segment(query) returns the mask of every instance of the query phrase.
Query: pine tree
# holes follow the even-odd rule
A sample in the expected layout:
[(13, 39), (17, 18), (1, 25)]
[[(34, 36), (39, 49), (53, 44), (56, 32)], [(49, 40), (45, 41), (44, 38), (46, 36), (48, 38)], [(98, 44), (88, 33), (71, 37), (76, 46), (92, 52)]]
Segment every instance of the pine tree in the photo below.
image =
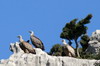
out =
[[(77, 57), (80, 57), (79, 52), (78, 52), (78, 48), (79, 46), (77, 41), (80, 36), (82, 36), (82, 35), (87, 33), (87, 29), (89, 28), (87, 26), (85, 26), (86, 24), (90, 23), (90, 20), (92, 18), (92, 14), (88, 14), (86, 17), (78, 22), (77, 22), (78, 19), (74, 19), (68, 23), (66, 23), (65, 27), (62, 29), (62, 32), (60, 36), (62, 38), (69, 40), (69, 43), (71, 43), (71, 40), (74, 40), (76, 45), (76, 55), (77, 55)], [(71, 44), (70, 45), (71, 45)]]
[(85, 34), (85, 35), (82, 36), (80, 42), (80, 43), (82, 47), (82, 52), (85, 52), (86, 48), (87, 49), (89, 45), (88, 43), (90, 40), (89, 36)]

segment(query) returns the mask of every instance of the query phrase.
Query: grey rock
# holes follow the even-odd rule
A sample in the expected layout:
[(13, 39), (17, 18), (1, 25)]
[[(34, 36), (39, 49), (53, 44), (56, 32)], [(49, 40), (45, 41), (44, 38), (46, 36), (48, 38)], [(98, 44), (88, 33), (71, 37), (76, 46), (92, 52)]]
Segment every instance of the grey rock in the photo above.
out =
[(96, 40), (100, 42), (100, 30), (96, 30), (96, 31), (92, 33), (92, 35), (90, 39), (92, 42), (92, 40)]
[(86, 51), (88, 53), (95, 54), (96, 55), (100, 53), (100, 30), (95, 30), (97, 31), (93, 32), (91, 38), (90, 36), (89, 46)]
[(28, 53), (30, 54), (25, 53), (20, 49), (19, 44), (18, 42), (14, 43), (11, 43), (10, 48), (14, 53), (8, 58), (10, 59), (4, 59), (0, 60), (0, 66), (96, 66), (93, 64), (100, 64), (100, 60), (92, 60), (82, 59), (78, 59), (70, 57), (64, 56), (66, 57), (56, 56), (51, 56), (49, 55), (45, 52), (38, 48), (34, 48), (36, 52), (36, 54), (34, 54)]

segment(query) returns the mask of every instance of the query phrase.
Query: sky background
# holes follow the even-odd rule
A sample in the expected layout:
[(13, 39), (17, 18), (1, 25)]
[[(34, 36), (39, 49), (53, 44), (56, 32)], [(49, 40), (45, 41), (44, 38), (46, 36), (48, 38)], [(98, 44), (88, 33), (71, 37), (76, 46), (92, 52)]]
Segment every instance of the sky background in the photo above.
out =
[(72, 19), (77, 18), (80, 20), (83, 18), (84, 18), (89, 14), (91, 13), (93, 16), (92, 20), (91, 18), (91, 23), (87, 25), (89, 27), (88, 31), (88, 35), (91, 36), (92, 32), (93, 32), (97, 29), (100, 29), (100, 0), (0, 0), (0, 59), (5, 59), (9, 58), (9, 57), (12, 53), (9, 49), (10, 43), (14, 43), (14, 42), (18, 41), (17, 35), (22, 35), (24, 40), (28, 40), (30, 37), (28, 36), (30, 36), (28, 32), (30, 30), (34, 31), (35, 35), (40, 38), (43, 42), (45, 46), (46, 52), (49, 52), (50, 48), (55, 44), (58, 43), (62, 44), (60, 36), (61, 31), (62, 33), (62, 28), (64, 27), (66, 23), (71, 21)]

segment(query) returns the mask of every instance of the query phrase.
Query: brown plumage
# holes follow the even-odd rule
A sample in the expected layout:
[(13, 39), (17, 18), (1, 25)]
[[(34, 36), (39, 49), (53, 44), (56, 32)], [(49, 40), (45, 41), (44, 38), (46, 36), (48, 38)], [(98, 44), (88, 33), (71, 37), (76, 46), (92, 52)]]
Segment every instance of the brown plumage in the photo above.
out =
[(36, 53), (34, 49), (31, 44), (30, 44), (27, 42), (23, 40), (21, 35), (18, 36), (20, 42), (20, 46), (22, 50), (26, 53), (31, 53), (35, 54)]
[(33, 31), (29, 31), (30, 35), (30, 37), (32, 44), (37, 48), (41, 48), (39, 49), (45, 50), (44, 47), (44, 46), (41, 40), (35, 36), (34, 35)]
[(19, 44), (19, 45), (22, 50), (26, 53), (29, 53), (29, 51), (24, 47), (22, 43)]

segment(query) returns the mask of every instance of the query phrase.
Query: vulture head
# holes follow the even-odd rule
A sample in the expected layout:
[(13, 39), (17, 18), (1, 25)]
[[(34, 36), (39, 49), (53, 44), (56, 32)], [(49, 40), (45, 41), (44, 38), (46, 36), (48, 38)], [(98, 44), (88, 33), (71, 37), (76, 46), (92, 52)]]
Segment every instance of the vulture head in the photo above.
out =
[(34, 32), (33, 31), (29, 31), (30, 34), (33, 35), (34, 35)]
[(65, 39), (62, 40), (63, 45), (66, 45), (67, 44)]
[(23, 37), (20, 35), (17, 36), (19, 39)]
[(18, 37), (20, 42), (25, 41), (23, 40), (21, 35), (16, 36)]

